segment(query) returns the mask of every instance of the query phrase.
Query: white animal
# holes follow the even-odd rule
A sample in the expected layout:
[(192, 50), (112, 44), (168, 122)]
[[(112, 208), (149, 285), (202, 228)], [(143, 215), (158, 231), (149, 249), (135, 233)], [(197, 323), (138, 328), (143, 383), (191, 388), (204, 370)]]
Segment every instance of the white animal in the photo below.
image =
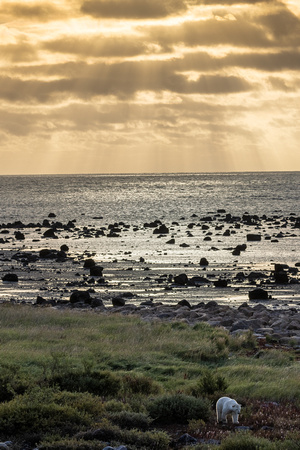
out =
[(227, 423), (227, 415), (231, 414), (232, 416), (232, 420), (234, 424), (238, 424), (239, 423), (238, 418), (238, 416), (241, 410), (241, 405), (236, 402), (237, 401), (228, 397), (222, 397), (217, 401), (216, 406), (217, 421), (218, 423), (225, 422)]

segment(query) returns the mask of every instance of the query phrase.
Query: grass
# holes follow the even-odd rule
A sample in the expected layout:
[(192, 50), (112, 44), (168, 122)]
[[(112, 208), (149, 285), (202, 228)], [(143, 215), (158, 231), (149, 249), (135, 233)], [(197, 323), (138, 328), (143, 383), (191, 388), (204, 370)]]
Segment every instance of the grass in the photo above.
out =
[[(6, 440), (11, 436), (19, 435), (20, 442), (25, 431), (38, 435), (39, 448), (77, 448), (74, 441), (86, 448), (81, 437), (75, 433), (89, 433), (107, 420), (106, 428), (119, 427), (111, 441), (119, 443), (118, 439), (128, 439), (129, 448), (134, 449), (134, 437), (121, 429), (121, 424), (131, 422), (140, 428), (142, 413), (144, 421), (162, 419), (168, 416), (178, 419), (174, 411), (178, 405), (189, 420), (198, 419), (194, 400), (203, 398), (203, 418), (210, 423), (214, 423), (213, 405), (218, 396), (229, 395), (246, 404), (250, 402), (292, 402), (295, 408), (300, 408), (300, 394), (299, 363), (292, 352), (284, 352), (280, 350), (258, 351), (255, 340), (251, 333), (231, 338), (226, 330), (201, 323), (193, 327), (180, 323), (143, 322), (137, 317), (98, 314), (94, 312), (62, 310), (3, 304), (0, 308), (0, 438)], [(150, 436), (155, 428), (146, 435), (136, 435), (136, 441), (146, 442), (144, 448), (155, 448), (155, 442), (168, 448), (168, 438), (164, 435)], [(162, 402), (156, 409), (163, 412), (151, 418), (154, 401)], [(115, 413), (119, 414), (118, 424), (112, 424)], [(70, 442), (63, 447), (61, 441)]]

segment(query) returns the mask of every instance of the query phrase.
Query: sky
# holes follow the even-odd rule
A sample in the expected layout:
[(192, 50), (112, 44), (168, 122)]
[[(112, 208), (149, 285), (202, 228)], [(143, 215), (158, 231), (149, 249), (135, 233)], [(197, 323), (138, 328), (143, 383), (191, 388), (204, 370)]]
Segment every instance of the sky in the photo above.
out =
[(300, 171), (300, 0), (15, 0), (0, 0), (0, 174), (145, 173), (271, 171)]

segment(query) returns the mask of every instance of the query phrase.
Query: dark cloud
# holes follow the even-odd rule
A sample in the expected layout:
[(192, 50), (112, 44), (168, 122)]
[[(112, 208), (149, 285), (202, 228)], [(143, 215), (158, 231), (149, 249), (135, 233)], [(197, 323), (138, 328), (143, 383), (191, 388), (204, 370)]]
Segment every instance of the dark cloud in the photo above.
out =
[(216, 18), (205, 20), (191, 21), (172, 27), (148, 27), (149, 39), (159, 42), (161, 46), (166, 46), (182, 44), (189, 47), (219, 45), (233, 45), (237, 47), (247, 47), (251, 48), (260, 47), (268, 47), (273, 45), (266, 33), (261, 26), (253, 22), (242, 17), (239, 17), (234, 20), (219, 20)]
[(21, 80), (16, 78), (6, 77), (0, 77), (0, 98), (12, 102), (23, 101), (46, 102), (57, 97), (68, 97), (89, 99), (95, 96), (113, 95), (122, 98), (132, 97), (137, 91), (151, 91), (158, 92), (166, 90), (172, 92), (183, 94), (201, 93), (206, 94), (222, 94), (238, 92), (252, 89), (250, 85), (239, 77), (232, 76), (212, 75), (201, 76), (197, 81), (191, 81), (183, 74), (173, 72), (172, 63), (146, 61), (142, 62), (132, 62), (113, 64), (104, 64), (86, 65), (81, 74), (77, 74), (70, 77), (48, 81), (36, 80)]
[(22, 42), (8, 44), (4, 45), (0, 45), (0, 58), (14, 63), (19, 62), (28, 62), (33, 61), (37, 59), (37, 49), (31, 44), (26, 42)]
[(103, 0), (87, 0), (82, 3), (81, 10), (84, 13), (96, 17), (120, 19), (120, 18), (127, 19), (148, 19), (146, 18), (154, 19), (161, 18), (175, 14), (179, 14), (186, 10), (186, 6), (184, 0)]
[(264, 25), (268, 31), (272, 33), (273, 39), (276, 41), (285, 43), (286, 39), (290, 40), (296, 37), (298, 41), (295, 41), (295, 44), (299, 45), (300, 33), (300, 19), (296, 16), (290, 11), (285, 8), (280, 8), (272, 12), (273, 11), (261, 15), (258, 19), (260, 24)]
[(14, 17), (18, 19), (22, 18), (38, 20), (43, 21), (47, 21), (55, 19), (61, 18), (62, 11), (56, 7), (50, 2), (44, 1), (42, 2), (38, 1), (34, 3), (29, 4), (25, 2), (6, 2), (1, 2), (0, 9), (0, 15), (8, 16), (9, 15)]
[(287, 70), (297, 71), (300, 70), (300, 53), (296, 50), (289, 51), (282, 51), (271, 53), (259, 53), (255, 52), (241, 53), (237, 53), (233, 52), (223, 57), (215, 57), (205, 52), (199, 52), (189, 53), (179, 60), (173, 61), (174, 70), (186, 71), (191, 70), (202, 72), (223, 70), (227, 68), (233, 68), (254, 69), (262, 71), (271, 72)]

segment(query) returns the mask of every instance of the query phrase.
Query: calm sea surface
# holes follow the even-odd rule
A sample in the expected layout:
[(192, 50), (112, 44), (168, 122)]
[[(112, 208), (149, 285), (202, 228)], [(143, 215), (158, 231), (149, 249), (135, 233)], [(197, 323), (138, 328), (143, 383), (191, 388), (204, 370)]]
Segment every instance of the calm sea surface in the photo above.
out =
[(189, 217), (193, 214), (201, 215), (222, 208), (233, 214), (241, 214), (247, 211), (251, 214), (299, 214), (299, 191), (300, 172), (281, 173), (242, 173), (210, 174), (168, 174), (146, 175), (85, 175), (49, 176), (0, 176), (1, 199), (0, 204), (0, 222), (4, 223), (22, 219), (24, 223), (41, 221), (51, 212), (57, 213), (57, 219), (63, 222), (74, 219), (82, 223), (96, 216), (102, 216), (108, 221), (126, 221), (133, 224), (156, 219), (163, 219), (167, 221), (177, 220), (182, 216)]

